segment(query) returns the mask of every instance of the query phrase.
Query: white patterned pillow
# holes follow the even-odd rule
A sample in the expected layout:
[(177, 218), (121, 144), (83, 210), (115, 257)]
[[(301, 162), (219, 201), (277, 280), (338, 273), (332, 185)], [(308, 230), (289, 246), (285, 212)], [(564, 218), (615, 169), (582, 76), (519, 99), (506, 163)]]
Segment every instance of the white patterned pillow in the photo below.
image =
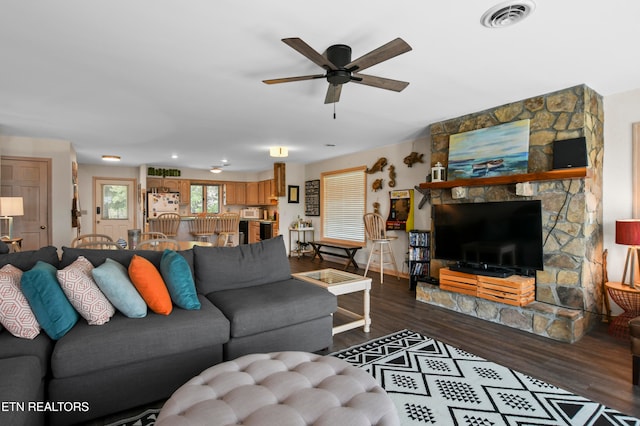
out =
[(9, 264), (0, 269), (0, 323), (13, 335), (20, 338), (33, 339), (40, 333), (41, 328), (26, 298), (20, 289), (20, 282), (22, 274), (21, 270)]
[(92, 277), (93, 264), (83, 256), (79, 256), (72, 264), (61, 270), (57, 271), (57, 277), (63, 291), (72, 305), (85, 320), (91, 325), (101, 325), (109, 321), (115, 312), (115, 308), (101, 291)]

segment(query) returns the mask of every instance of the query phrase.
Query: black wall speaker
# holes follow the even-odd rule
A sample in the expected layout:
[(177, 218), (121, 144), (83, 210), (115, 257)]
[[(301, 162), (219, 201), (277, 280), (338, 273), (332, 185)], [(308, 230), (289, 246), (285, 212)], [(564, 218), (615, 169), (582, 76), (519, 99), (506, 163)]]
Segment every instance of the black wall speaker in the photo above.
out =
[(580, 167), (587, 167), (587, 162), (586, 141), (585, 137), (581, 137), (572, 139), (553, 141), (553, 169), (562, 169)]

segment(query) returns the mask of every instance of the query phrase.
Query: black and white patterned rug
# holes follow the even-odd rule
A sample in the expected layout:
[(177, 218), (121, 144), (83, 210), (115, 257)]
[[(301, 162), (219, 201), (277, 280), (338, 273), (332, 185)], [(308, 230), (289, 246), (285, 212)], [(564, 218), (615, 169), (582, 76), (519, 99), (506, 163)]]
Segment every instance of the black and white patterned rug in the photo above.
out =
[[(459, 425), (470, 426), (501, 426), (545, 425), (605, 426), (609, 425), (640, 426), (640, 420), (554, 386), (423, 335), (409, 330), (404, 330), (331, 354), (369, 372), (387, 392), (396, 405), (402, 425), (439, 426)], [(159, 409), (152, 409), (111, 424), (108, 426), (152, 426), (155, 422)]]
[(499, 425), (640, 425), (640, 420), (554, 386), (420, 334), (409, 330), (399, 332), (332, 354), (368, 371), (387, 392), (396, 405), (403, 425), (466, 425), (470, 426)]

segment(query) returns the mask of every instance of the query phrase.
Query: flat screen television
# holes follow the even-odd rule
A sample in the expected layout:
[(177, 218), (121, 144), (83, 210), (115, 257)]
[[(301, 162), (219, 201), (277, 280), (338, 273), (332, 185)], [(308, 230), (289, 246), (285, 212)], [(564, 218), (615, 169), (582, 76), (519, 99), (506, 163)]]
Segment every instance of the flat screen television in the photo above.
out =
[(543, 248), (541, 203), (538, 199), (517, 201), (450, 204), (435, 205), (433, 209), (434, 235), (434, 258), (455, 262), (448, 266), (453, 270), (478, 274), (506, 277), (513, 274), (530, 275), (543, 268)]

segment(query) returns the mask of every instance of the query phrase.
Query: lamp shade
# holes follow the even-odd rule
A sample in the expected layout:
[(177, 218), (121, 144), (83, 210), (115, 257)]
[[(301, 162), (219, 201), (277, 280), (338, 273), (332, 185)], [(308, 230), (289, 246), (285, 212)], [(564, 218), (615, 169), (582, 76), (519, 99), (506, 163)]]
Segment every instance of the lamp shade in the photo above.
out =
[(625, 220), (616, 220), (616, 243), (623, 245), (635, 246), (640, 245), (640, 219), (629, 219)]
[(0, 216), (20, 216), (24, 215), (23, 204), (23, 197), (0, 197)]

